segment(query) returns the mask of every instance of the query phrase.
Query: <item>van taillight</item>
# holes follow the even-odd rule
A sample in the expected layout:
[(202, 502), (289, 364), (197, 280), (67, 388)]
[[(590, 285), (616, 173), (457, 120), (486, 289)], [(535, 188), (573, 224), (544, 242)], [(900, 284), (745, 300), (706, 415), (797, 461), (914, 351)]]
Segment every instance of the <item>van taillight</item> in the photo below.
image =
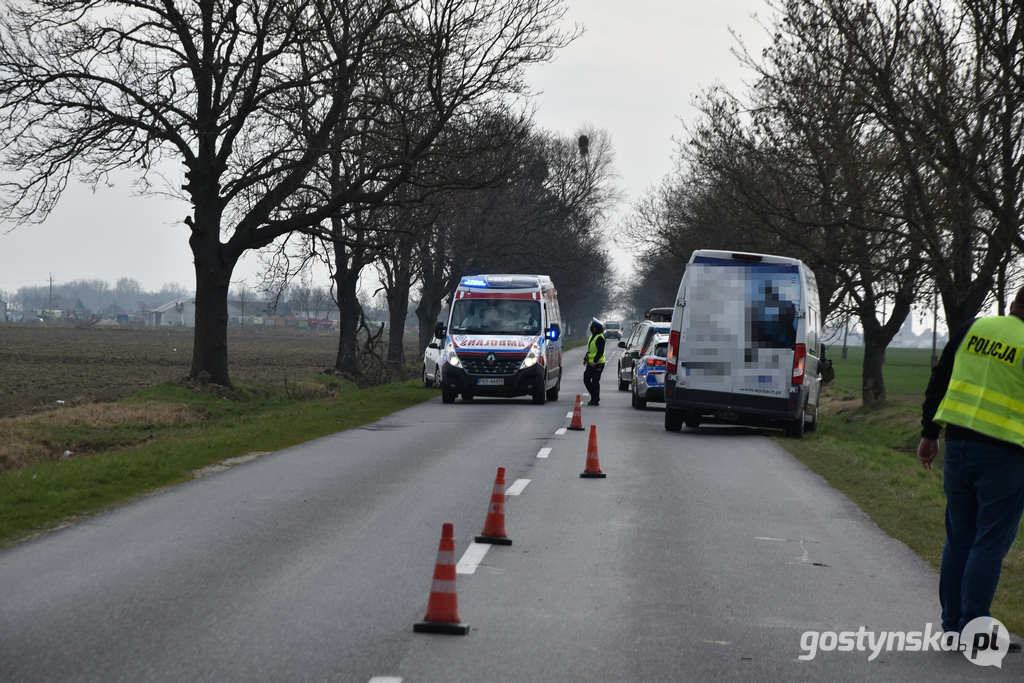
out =
[(795, 347), (792, 376), (792, 385), (802, 385), (805, 373), (806, 355), (806, 346), (803, 344), (797, 344)]
[(678, 353), (679, 339), (680, 336), (678, 331), (672, 330), (670, 332), (669, 339), (666, 362), (666, 368), (667, 372), (674, 373), (676, 370)]

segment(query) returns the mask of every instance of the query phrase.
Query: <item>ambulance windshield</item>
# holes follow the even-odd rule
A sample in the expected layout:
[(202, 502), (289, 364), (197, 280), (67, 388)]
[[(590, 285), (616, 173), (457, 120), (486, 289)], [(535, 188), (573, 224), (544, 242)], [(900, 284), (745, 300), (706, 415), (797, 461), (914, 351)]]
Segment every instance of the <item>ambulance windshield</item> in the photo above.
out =
[(473, 299), (458, 299), (453, 306), (451, 321), (451, 332), (466, 334), (504, 334), (529, 335), (540, 334), (540, 303), (536, 301), (517, 299)]

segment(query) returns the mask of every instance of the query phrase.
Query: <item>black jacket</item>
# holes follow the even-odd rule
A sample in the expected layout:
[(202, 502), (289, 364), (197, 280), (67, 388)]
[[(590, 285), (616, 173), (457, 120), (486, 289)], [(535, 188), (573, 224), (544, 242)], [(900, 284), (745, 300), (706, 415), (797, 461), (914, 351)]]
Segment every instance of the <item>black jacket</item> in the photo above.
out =
[[(978, 318), (974, 318), (964, 325), (951, 336), (943, 351), (937, 364), (933, 369), (926, 391), (922, 411), (922, 427), (921, 434), (922, 438), (937, 439), (942, 428), (932, 420), (946, 392), (951, 378), (956, 352), (970, 328)], [(960, 440), (977, 442), (1017, 450), (1024, 454), (1024, 448), (953, 424), (947, 424), (946, 429), (946, 440)]]

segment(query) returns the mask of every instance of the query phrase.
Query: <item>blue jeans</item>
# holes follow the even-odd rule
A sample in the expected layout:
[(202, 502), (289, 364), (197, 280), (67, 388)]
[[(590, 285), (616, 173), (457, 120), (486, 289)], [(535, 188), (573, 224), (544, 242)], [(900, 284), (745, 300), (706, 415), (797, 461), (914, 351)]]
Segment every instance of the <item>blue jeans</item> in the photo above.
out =
[(944, 464), (944, 489), (947, 500), (945, 521), (947, 538), (943, 552), (940, 571), (940, 595), (943, 631), (961, 631), (973, 618), (990, 615), (991, 604), (999, 581), (1002, 563), (1016, 536), (1024, 507), (1024, 456), (1012, 450), (970, 441), (947, 440)]

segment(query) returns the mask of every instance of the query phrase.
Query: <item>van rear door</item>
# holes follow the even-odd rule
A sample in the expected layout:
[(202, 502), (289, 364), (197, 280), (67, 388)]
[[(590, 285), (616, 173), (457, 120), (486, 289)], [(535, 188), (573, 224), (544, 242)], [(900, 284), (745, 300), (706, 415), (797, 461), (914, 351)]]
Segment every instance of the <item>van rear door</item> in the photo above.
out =
[(679, 386), (684, 389), (780, 398), (789, 397), (801, 304), (801, 289), (799, 263), (757, 262), (698, 256), (688, 266), (679, 348)]

